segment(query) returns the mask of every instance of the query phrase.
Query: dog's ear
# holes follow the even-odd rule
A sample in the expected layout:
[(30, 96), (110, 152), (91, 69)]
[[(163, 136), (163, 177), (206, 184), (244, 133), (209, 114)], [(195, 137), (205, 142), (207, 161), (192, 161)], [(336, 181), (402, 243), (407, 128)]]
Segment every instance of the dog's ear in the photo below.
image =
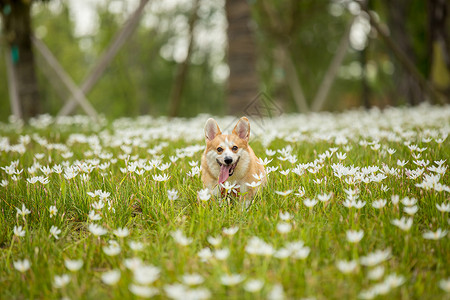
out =
[(247, 118), (246, 117), (242, 117), (238, 122), (234, 128), (232, 132), (234, 134), (238, 136), (242, 139), (248, 142), (249, 141), (250, 133), (250, 124)]
[(217, 135), (221, 134), (220, 128), (219, 127), (217, 123), (213, 118), (209, 118), (206, 123), (205, 126), (205, 137), (207, 141), (210, 141), (214, 139)]

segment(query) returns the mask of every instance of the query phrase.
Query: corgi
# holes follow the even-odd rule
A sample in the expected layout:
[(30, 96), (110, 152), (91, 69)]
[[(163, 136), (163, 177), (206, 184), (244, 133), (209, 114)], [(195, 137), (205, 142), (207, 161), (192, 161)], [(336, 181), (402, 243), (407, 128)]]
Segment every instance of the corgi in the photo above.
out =
[[(201, 160), (201, 177), (203, 182), (204, 188), (208, 188), (212, 195), (223, 194), (224, 184), (235, 184), (244, 200), (251, 200), (259, 188), (266, 184), (266, 173), (263, 165), (259, 163), (259, 160), (252, 149), (248, 144), (250, 135), (250, 125), (249, 121), (246, 117), (242, 117), (235, 126), (231, 134), (223, 134), (215, 120), (211, 118), (207, 120), (205, 127), (205, 135), (206, 147)], [(258, 186), (253, 187), (246, 184), (252, 184), (252, 183)]]

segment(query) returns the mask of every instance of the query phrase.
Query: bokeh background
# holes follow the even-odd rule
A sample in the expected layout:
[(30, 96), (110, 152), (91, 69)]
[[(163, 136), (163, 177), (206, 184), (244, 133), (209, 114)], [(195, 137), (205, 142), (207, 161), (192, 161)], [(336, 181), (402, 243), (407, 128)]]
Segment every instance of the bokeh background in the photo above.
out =
[(380, 107), (404, 105), (417, 105), (423, 102), (444, 103), (449, 100), (450, 80), (448, 2), (444, 0), (388, 0), (370, 1), (328, 0), (252, 0), (248, 1), (228, 0), (70, 0), (64, 1), (0, 0), (1, 19), (0, 100), (0, 121), (6, 121), (11, 114), (19, 112), (21, 117), (27, 119), (37, 114), (47, 113), (51, 115), (84, 114), (90, 110), (72, 103), (74, 96), (88, 101), (91, 111), (109, 118), (143, 115), (181, 117), (191, 117), (203, 113), (218, 115), (242, 115), (246, 107), (261, 93), (284, 112), (337, 111), (359, 107)]

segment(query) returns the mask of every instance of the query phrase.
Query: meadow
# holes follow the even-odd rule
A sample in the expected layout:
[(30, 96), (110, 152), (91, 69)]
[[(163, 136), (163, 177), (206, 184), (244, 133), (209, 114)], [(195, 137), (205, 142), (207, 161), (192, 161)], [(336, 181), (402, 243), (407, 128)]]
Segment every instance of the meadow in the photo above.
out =
[[(250, 144), (266, 168), (268, 183), (257, 195), (249, 208), (234, 198), (219, 199), (202, 188), (200, 162), (205, 143), (203, 128), (208, 115), (185, 119), (142, 117), (93, 122), (83, 116), (57, 118), (44, 115), (32, 120), (28, 126), (14, 119), (0, 125), (0, 299), (7, 299), (391, 299), (450, 299), (450, 246), (448, 230), (450, 225), (449, 176), (446, 172), (450, 155), (450, 106), (423, 105), (415, 108), (394, 108), (300, 115), (284, 115), (272, 118), (249, 117), (252, 126)], [(216, 119), (223, 130), (231, 130), (238, 118), (225, 117)]]

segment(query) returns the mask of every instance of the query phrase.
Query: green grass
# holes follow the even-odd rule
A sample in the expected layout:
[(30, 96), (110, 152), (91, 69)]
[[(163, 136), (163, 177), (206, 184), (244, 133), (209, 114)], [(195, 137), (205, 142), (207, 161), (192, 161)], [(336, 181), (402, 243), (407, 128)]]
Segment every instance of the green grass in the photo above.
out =
[[(182, 282), (183, 274), (199, 273), (205, 282), (185, 289), (182, 300), (195, 289), (206, 289), (211, 299), (267, 299), (275, 296), (276, 287), (281, 286), (286, 299), (314, 298), (319, 299), (352, 299), (364, 296), (364, 291), (374, 291), (391, 274), (401, 275), (405, 281), (397, 287), (389, 286), (376, 297), (383, 299), (450, 299), (438, 282), (449, 278), (450, 245), (448, 234), (437, 240), (424, 239), (423, 234), (428, 231), (449, 230), (449, 214), (436, 209), (436, 204), (449, 203), (449, 192), (417, 187), (427, 175), (436, 173), (425, 168), (423, 174), (414, 180), (407, 177), (408, 170), (419, 169), (412, 156), (420, 152), (410, 150), (405, 142), (425, 149), (418, 160), (429, 160), (429, 167), (437, 161), (449, 159), (450, 142), (447, 137), (450, 117), (449, 108), (422, 107), (414, 109), (391, 110), (384, 114), (376, 112), (316, 116), (296, 140), (285, 138), (301, 127), (293, 116), (278, 120), (267, 130), (281, 134), (269, 142), (268, 149), (279, 150), (289, 145), (298, 160), (294, 163), (279, 160), (280, 153), (268, 158), (260, 138), (250, 142), (258, 157), (273, 159), (267, 166), (278, 166), (279, 170), (268, 174), (268, 184), (258, 193), (252, 206), (246, 209), (237, 200), (222, 206), (215, 198), (202, 202), (196, 195), (203, 188), (199, 175), (190, 177), (185, 174), (192, 169), (188, 162), (201, 160), (201, 149), (179, 159), (164, 172), (152, 167), (141, 175), (129, 171), (121, 172), (133, 161), (147, 164), (156, 157), (147, 150), (159, 145), (164, 146), (157, 154), (164, 164), (183, 147), (203, 144), (202, 128), (204, 119), (179, 121), (199, 134), (195, 140), (185, 136), (184, 129), (173, 127), (162, 119), (144, 121), (124, 120), (113, 124), (105, 123), (92, 130), (81, 120), (69, 119), (75, 124), (19, 127), (5, 123), (0, 128), (0, 166), (5, 167), (18, 160), (17, 170), (22, 170), (16, 182), (4, 169), (0, 170), (0, 210), (0, 291), (2, 299), (83, 299), (140, 298), (131, 292), (130, 285), (136, 284), (135, 272), (125, 266), (125, 259), (139, 257), (146, 264), (160, 268), (158, 278), (145, 286), (156, 288), (155, 299), (166, 299), (171, 285)], [(398, 170), (399, 176), (389, 175), (380, 182), (347, 184), (351, 175), (336, 177), (331, 166), (338, 163), (357, 167), (378, 166), (381, 170), (383, 164)], [(301, 241), (311, 250), (306, 258), (277, 258), (273, 255), (261, 256), (247, 253), (246, 248), (253, 237), (258, 237), (278, 250), (295, 241)], [(390, 249), (390, 258), (376, 265), (384, 267), (384, 273), (376, 280), (368, 279), (368, 273), (375, 268), (360, 264), (350, 273), (344, 274), (337, 267), (338, 260), (358, 261), (374, 251)], [(26, 179), (44, 174), (38, 167), (34, 175), (29, 168), (37, 161), (41, 166), (74, 165), (79, 169), (82, 163), (93, 166), (91, 172), (80, 171), (74, 179), (66, 180), (62, 174), (52, 173), (47, 176), (50, 183), (28, 183)], [(395, 205), (391, 202), (392, 195), (417, 199), (418, 210), (409, 231), (403, 231), (390, 222), (407, 215), (401, 202)], [(307, 171), (299, 176), (291, 171), (286, 177), (278, 172), (282, 169), (293, 169), (296, 165), (313, 162), (331, 148), (348, 155), (341, 162), (335, 154), (319, 163), (322, 167), (314, 174)], [(359, 189), (359, 200), (367, 202), (361, 209), (344, 207), (347, 189)], [(222, 260), (214, 257), (203, 262), (197, 254), (204, 248), (229, 250), (229, 256)], [(102, 209), (92, 209), (92, 203), (100, 200), (87, 194), (98, 190), (111, 193)], [(114, 269), (121, 270), (119, 282), (110, 286), (101, 281), (101, 274)], [(277, 232), (277, 224), (281, 223), (280, 212), (290, 212), (292, 229), (286, 233)], [(302, 201), (326, 193), (333, 193), (332, 199), (309, 208)], [(233, 286), (222, 285), (221, 277), (228, 274), (240, 274), (245, 280)], [(365, 236), (357, 243), (349, 243), (345, 232), (352, 230), (363, 230)], [(71, 272), (64, 265), (65, 259), (80, 259), (84, 262), (80, 270)], [(261, 290), (253, 293), (246, 290), (246, 285), (253, 278), (265, 282)], [(88, 230), (88, 224), (97, 223), (109, 231), (98, 238)], [(70, 273), (70, 281), (62, 288), (55, 288), (54, 276)], [(122, 250), (115, 256), (107, 256), (103, 249), (115, 240)], [(23, 273), (14, 268), (13, 262), (27, 258), (32, 266)], [(186, 246), (178, 244), (172, 236), (177, 229), (192, 241)], [(117, 238), (112, 232), (119, 227), (129, 228), (130, 236)], [(372, 202), (379, 199), (387, 199), (387, 205), (381, 209), (372, 208)], [(377, 139), (381, 147), (377, 150), (359, 143), (364, 140), (371, 142)], [(167, 174), (171, 178), (163, 183), (153, 180), (154, 174)], [(179, 199), (172, 201), (166, 196), (169, 189), (178, 190)], [(210, 236), (223, 238), (219, 246), (213, 246), (206, 239)], [(24, 226), (25, 237), (14, 236), (14, 226)], [(58, 240), (49, 233), (53, 225), (62, 230)], [(224, 235), (223, 228), (239, 227), (234, 236)], [(129, 241), (142, 242), (143, 250), (132, 250)], [(90, 210), (95, 210), (102, 218), (96, 221), (89, 220)], [(32, 212), (23, 217), (16, 213), (23, 205)], [(438, 182), (448, 187), (449, 177), (445, 172)], [(336, 136), (346, 136), (347, 144), (336, 144)], [(97, 165), (117, 159), (102, 171)], [(49, 207), (55, 205), (58, 211), (55, 216), (50, 217)], [(180, 130), (177, 137), (164, 136), (171, 131)], [(397, 165), (397, 159), (409, 161), (403, 168)], [(304, 196), (295, 196), (300, 186), (306, 191)], [(294, 190), (284, 197), (274, 192)], [(63, 158), (66, 151), (73, 152), (73, 157)], [(19, 143), (23, 145), (24, 153), (17, 153)], [(329, 118), (335, 118), (335, 125), (328, 125)], [(393, 154), (386, 153), (388, 147), (397, 151)], [(30, 137), (29, 143), (23, 142), (25, 134)], [(82, 174), (90, 177), (83, 181)]]

